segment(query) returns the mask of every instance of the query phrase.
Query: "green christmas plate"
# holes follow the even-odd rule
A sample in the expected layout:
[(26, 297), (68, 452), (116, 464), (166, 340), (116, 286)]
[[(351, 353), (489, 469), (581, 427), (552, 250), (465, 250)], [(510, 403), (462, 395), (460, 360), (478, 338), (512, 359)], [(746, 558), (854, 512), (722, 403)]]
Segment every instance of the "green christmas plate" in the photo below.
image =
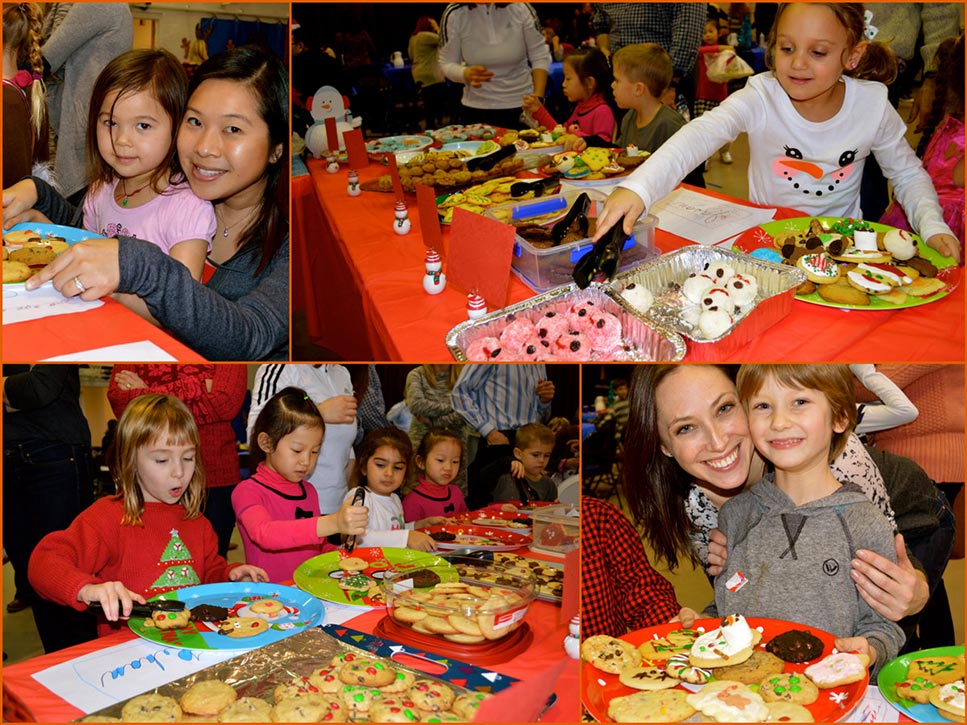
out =
[(964, 645), (941, 647), (907, 653), (896, 658), (885, 664), (878, 674), (877, 685), (882, 696), (897, 710), (917, 722), (930, 723), (946, 722), (946, 719), (939, 715), (937, 708), (931, 704), (923, 704), (900, 697), (896, 691), (896, 685), (906, 679), (908, 667), (913, 660), (932, 657), (962, 657), (964, 653)]
[[(358, 548), (348, 554), (342, 550), (322, 554), (305, 561), (295, 570), (293, 578), (299, 588), (321, 599), (340, 604), (377, 607), (385, 606), (381, 588), (382, 579), (389, 573), (433, 566), (439, 574), (437, 567), (450, 567), (449, 562), (438, 556), (408, 549), (396, 548), (366, 547)], [(454, 569), (454, 579), (459, 578)]]
[[(226, 608), (229, 616), (221, 628), (217, 622), (190, 622), (186, 628), (165, 630), (145, 626), (145, 617), (133, 618), (128, 621), (130, 629), (139, 636), (150, 641), (176, 648), (207, 650), (249, 650), (279, 641), (305, 629), (322, 623), (325, 612), (324, 605), (313, 596), (293, 587), (267, 583), (239, 582), (225, 582), (181, 588), (155, 597), (151, 600), (180, 600), (190, 609), (203, 604)], [(252, 604), (271, 599), (283, 606), (274, 614), (252, 612)]]

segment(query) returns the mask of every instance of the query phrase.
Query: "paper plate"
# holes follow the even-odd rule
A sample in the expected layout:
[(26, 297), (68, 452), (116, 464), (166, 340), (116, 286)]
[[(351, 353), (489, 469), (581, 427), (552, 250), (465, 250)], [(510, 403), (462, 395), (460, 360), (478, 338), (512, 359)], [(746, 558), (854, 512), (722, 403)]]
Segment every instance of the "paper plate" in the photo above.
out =
[[(350, 555), (342, 550), (322, 554), (305, 561), (295, 570), (293, 578), (299, 588), (321, 599), (341, 604), (380, 607), (385, 606), (379, 586), (387, 572), (421, 568), (427, 566), (451, 566), (446, 560), (434, 555), (409, 549), (369, 547), (355, 549)], [(339, 586), (340, 580), (356, 573), (362, 574), (371, 580), (373, 588), (368, 591), (344, 589)], [(341, 563), (347, 558), (361, 559), (365, 564), (365, 568), (347, 573)]]
[(930, 723), (947, 722), (946, 718), (942, 717), (935, 706), (929, 703), (925, 704), (899, 697), (896, 692), (896, 684), (906, 679), (908, 667), (913, 660), (925, 657), (949, 657), (964, 656), (964, 645), (933, 648), (907, 653), (892, 660), (883, 666), (877, 677), (877, 685), (882, 696), (896, 709), (916, 722)]
[[(947, 288), (925, 298), (908, 296), (905, 302), (898, 304), (891, 303), (871, 295), (869, 305), (853, 305), (830, 302), (822, 298), (817, 291), (804, 295), (795, 296), (795, 300), (833, 308), (864, 310), (872, 311), (893, 310), (915, 307), (931, 303), (948, 296), (960, 284), (962, 272), (955, 260), (945, 257), (926, 245), (918, 235), (913, 235), (917, 242), (919, 255), (938, 268), (937, 277), (946, 283)], [(733, 244), (733, 249), (748, 254), (759, 248), (774, 248), (773, 235), (783, 231), (803, 231), (807, 229), (811, 220), (815, 218), (827, 227), (844, 220), (837, 217), (799, 217), (769, 222), (745, 231)], [(895, 229), (891, 226), (867, 222), (868, 226), (878, 232), (883, 233)]]
[[(585, 661), (582, 665), (582, 700), (591, 715), (600, 722), (613, 722), (608, 716), (608, 705), (613, 698), (632, 694), (638, 691), (620, 683), (618, 675), (605, 673)], [(862, 698), (868, 684), (867, 676), (862, 681), (831, 689), (820, 690), (818, 699), (807, 707), (816, 722), (835, 722), (847, 716)], [(763, 635), (760, 648), (777, 634), (793, 629), (807, 631), (822, 640), (824, 647), (822, 657), (832, 653), (835, 638), (832, 634), (805, 625), (779, 620), (748, 617), (747, 621), (751, 627), (761, 630)], [(638, 647), (648, 640), (663, 636), (682, 628), (676, 622), (642, 629), (627, 634), (619, 638)], [(710, 631), (719, 627), (720, 619), (704, 619), (696, 622), (694, 627)], [(801, 672), (814, 661), (798, 664), (786, 663), (785, 672)], [(697, 692), (702, 686), (690, 685), (678, 685), (677, 689)]]
[[(179, 589), (153, 598), (153, 600), (180, 600), (190, 609), (202, 604), (228, 608), (230, 617), (255, 617), (266, 622), (267, 627), (258, 634), (237, 638), (220, 633), (218, 626), (212, 622), (192, 622), (185, 629), (161, 630), (154, 627), (146, 628), (143, 617), (128, 619), (128, 626), (135, 634), (149, 641), (177, 648), (205, 650), (248, 650), (270, 644), (322, 623), (325, 612), (323, 604), (314, 597), (296, 588), (276, 584), (245, 582), (223, 582)], [(273, 599), (284, 605), (284, 611), (272, 618), (251, 611), (250, 604), (263, 599)]]
[(456, 537), (449, 541), (437, 539), (437, 545), (439, 549), (468, 549), (497, 552), (511, 551), (527, 545), (531, 543), (531, 537), (510, 531), (506, 529), (468, 524), (445, 524), (425, 528), (420, 530), (430, 535), (437, 534), (447, 534)]

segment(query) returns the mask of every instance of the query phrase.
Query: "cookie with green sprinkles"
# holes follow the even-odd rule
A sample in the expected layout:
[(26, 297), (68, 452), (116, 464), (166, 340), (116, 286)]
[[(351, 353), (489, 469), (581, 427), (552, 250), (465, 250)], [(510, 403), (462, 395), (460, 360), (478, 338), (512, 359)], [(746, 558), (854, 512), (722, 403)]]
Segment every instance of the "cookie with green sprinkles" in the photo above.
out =
[(759, 695), (767, 702), (787, 702), (802, 705), (808, 705), (818, 700), (819, 688), (803, 674), (794, 672), (788, 672), (769, 676), (763, 679), (759, 686)]

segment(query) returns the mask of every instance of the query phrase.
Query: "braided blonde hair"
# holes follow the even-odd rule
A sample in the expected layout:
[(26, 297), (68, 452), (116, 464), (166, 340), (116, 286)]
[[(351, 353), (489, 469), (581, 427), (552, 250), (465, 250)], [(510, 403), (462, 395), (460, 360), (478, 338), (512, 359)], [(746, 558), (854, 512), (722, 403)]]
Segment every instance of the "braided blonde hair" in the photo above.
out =
[(37, 3), (3, 4), (3, 46), (15, 48), (17, 55), (17, 67), (34, 73), (30, 96), (32, 129), (35, 140), (41, 136), (46, 114), (46, 89), (41, 79), (43, 72), (43, 61), (41, 52), (43, 17), (42, 7)]

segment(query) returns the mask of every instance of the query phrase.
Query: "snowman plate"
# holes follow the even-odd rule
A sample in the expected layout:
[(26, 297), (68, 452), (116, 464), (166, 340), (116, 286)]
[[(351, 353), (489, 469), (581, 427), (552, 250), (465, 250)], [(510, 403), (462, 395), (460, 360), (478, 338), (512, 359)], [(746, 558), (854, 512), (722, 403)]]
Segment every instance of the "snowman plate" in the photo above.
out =
[(386, 137), (372, 140), (366, 143), (366, 149), (371, 158), (378, 160), (383, 154), (421, 150), (433, 144), (433, 139), (428, 136), (418, 135), (400, 135)]

